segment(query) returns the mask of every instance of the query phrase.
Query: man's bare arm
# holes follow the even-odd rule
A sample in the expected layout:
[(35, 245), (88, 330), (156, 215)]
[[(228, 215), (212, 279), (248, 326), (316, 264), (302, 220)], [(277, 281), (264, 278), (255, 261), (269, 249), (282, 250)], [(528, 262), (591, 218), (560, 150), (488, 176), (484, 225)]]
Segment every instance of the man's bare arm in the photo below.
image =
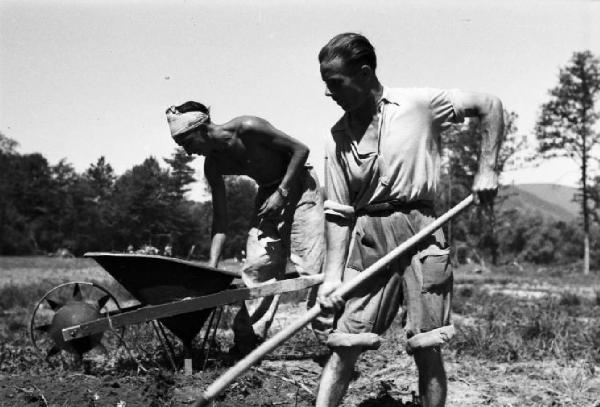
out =
[(255, 117), (248, 117), (243, 120), (240, 131), (240, 137), (251, 136), (254, 141), (262, 143), (270, 148), (284, 152), (290, 155), (290, 161), (286, 171), (280, 184), (281, 187), (287, 190), (300, 173), (309, 155), (309, 150), (307, 146), (299, 141), (291, 137), (282, 131), (276, 128), (267, 121), (263, 119)]
[(338, 310), (342, 308), (344, 302), (341, 298), (330, 295), (336, 289), (341, 285), (343, 273), (346, 263), (347, 258), (351, 232), (349, 221), (341, 218), (337, 219), (330, 219), (328, 218), (325, 223), (325, 229), (327, 245), (324, 269), (324, 280), (319, 288), (318, 295), (319, 301), (323, 309), (328, 310)]
[(325, 280), (339, 281), (342, 277), (348, 253), (351, 230), (348, 219), (327, 219), (325, 229), (327, 241), (326, 255), (324, 271), (325, 271)]
[(491, 204), (497, 194), (498, 188), (498, 156), (504, 136), (504, 111), (500, 99), (492, 95), (472, 92), (458, 92), (456, 97), (460, 99), (460, 104), (465, 108), (465, 116), (470, 117), (478, 117), (480, 120), (480, 128), (482, 136), (481, 149), (478, 172), (475, 177), (473, 188), (476, 200), (484, 204)]
[(211, 232), (211, 242), (209, 266), (213, 267), (217, 267), (219, 262), (226, 238), (226, 232), (228, 221), (225, 186), (222, 175), (217, 169), (215, 163), (208, 156), (205, 161), (204, 170), (206, 178), (211, 189), (212, 197), (213, 216)]

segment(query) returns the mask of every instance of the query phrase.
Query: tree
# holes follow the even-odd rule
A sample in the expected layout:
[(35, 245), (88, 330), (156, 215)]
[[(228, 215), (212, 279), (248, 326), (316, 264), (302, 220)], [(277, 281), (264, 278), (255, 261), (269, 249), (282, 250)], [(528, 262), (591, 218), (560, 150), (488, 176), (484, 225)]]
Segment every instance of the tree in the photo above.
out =
[(249, 178), (244, 176), (227, 176), (224, 178), (227, 198), (227, 210), (229, 221), (227, 232), (228, 238), (223, 253), (223, 257), (233, 257), (239, 254), (245, 248), (247, 237), (253, 218), (256, 192), (257, 188), (255, 182)]
[(590, 153), (600, 140), (600, 136), (594, 127), (600, 113), (597, 109), (596, 103), (600, 93), (600, 62), (590, 51), (574, 52), (569, 63), (559, 71), (559, 84), (549, 91), (550, 100), (542, 106), (540, 116), (537, 122), (535, 131), (539, 142), (539, 150), (545, 157), (566, 156), (576, 160), (581, 169), (580, 188), (580, 200), (583, 219), (584, 239), (583, 270), (585, 275), (589, 273), (590, 255), (589, 233), (590, 229), (589, 190), (588, 186), (589, 176)]
[(104, 156), (101, 156), (95, 164), (91, 164), (89, 168), (85, 172), (83, 176), (88, 182), (90, 186), (95, 193), (98, 199), (104, 199), (108, 197), (112, 191), (116, 177), (113, 169), (111, 165), (107, 163)]
[(196, 226), (194, 234), (188, 237), (186, 236), (181, 237), (182, 242), (181, 247), (186, 251), (182, 250), (184, 255), (191, 255), (195, 258), (199, 257), (207, 259), (209, 256), (211, 243), (212, 203), (209, 201), (204, 201), (202, 202), (191, 202), (189, 208), (189, 216), (192, 221), (191, 223)]
[[(441, 205), (447, 209), (456, 204), (471, 192), (475, 175), (477, 171), (482, 137), (478, 119), (470, 119), (466, 123), (454, 125), (442, 135), (446, 170), (442, 177)], [(471, 209), (466, 216), (461, 217), (448, 225), (448, 235), (451, 242), (455, 239), (466, 243), (471, 247), (490, 252), (492, 259), (492, 263), (496, 264), (499, 256), (499, 243), (497, 235), (497, 228), (503, 224), (499, 218), (498, 208), (505, 198), (499, 195), (491, 208), (476, 207)], [(515, 153), (524, 144), (517, 135), (517, 114), (504, 110), (505, 139), (498, 156), (498, 170), (501, 172)]]
[(177, 147), (170, 158), (164, 158), (165, 162), (170, 165), (169, 176), (168, 198), (171, 211), (171, 230), (169, 234), (174, 252), (180, 255), (186, 255), (199, 236), (203, 234), (202, 223), (205, 216), (198, 216), (197, 209), (192, 202), (186, 199), (185, 196), (190, 190), (189, 185), (197, 181), (194, 177), (195, 170), (189, 164), (196, 158), (187, 154), (183, 148)]
[(170, 202), (168, 198), (169, 182), (169, 176), (168, 171), (162, 168), (154, 157), (148, 157), (142, 164), (134, 166), (131, 170), (126, 171), (115, 183), (112, 199), (114, 208), (115, 224), (119, 226), (115, 233), (115, 248), (125, 249), (130, 243), (136, 246), (149, 243), (153, 234), (165, 234), (170, 233), (172, 228), (171, 223)]
[(0, 216), (3, 224), (0, 230), (2, 234), (2, 254), (28, 254), (44, 250), (47, 239), (45, 226), (52, 215), (48, 197), (52, 196), (53, 191), (51, 170), (46, 159), (39, 153), (21, 155), (0, 153), (0, 188), (2, 195), (0, 199)]
[(1, 133), (0, 134), (0, 153), (9, 154), (16, 154), (16, 149), (18, 145), (18, 142), (8, 137)]
[(27, 229), (27, 221), (24, 216), (20, 213), (17, 201), (18, 197), (17, 189), (24, 182), (19, 164), (20, 157), (14, 150), (14, 146), (9, 148), (10, 144), (5, 142), (9, 140), (0, 134), (0, 234), (0, 254), (24, 254), (32, 250), (26, 229)]
[(178, 147), (172, 155), (171, 158), (163, 158), (169, 164), (171, 171), (170, 175), (172, 192), (178, 200), (183, 200), (186, 193), (190, 191), (189, 184), (193, 183), (197, 180), (194, 177), (195, 170), (189, 165), (196, 157), (187, 154), (183, 148)]
[(70, 234), (74, 243), (71, 250), (78, 254), (88, 251), (104, 251), (113, 249), (114, 221), (115, 216), (111, 198), (116, 177), (112, 167), (102, 155), (96, 162), (91, 164), (78, 179), (71, 188), (72, 199), (77, 219)]
[(80, 182), (80, 176), (68, 162), (63, 158), (55, 165), (50, 167), (51, 181), (51, 189), (50, 193), (46, 198), (47, 206), (49, 211), (44, 226), (44, 245), (46, 249), (53, 252), (58, 249), (65, 247), (72, 251), (74, 250), (77, 243), (74, 234), (79, 218), (75, 204), (75, 201), (78, 196), (75, 192), (75, 186)]

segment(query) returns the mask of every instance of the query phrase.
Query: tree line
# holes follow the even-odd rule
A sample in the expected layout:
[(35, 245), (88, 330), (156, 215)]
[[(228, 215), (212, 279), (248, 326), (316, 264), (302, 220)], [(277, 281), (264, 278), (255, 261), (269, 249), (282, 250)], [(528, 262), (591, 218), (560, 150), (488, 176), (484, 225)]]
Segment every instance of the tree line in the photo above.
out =
[[(193, 257), (202, 257), (208, 253), (210, 242), (211, 202), (196, 202), (185, 198), (191, 183), (195, 181), (190, 163), (193, 159), (181, 149), (176, 149), (171, 157), (165, 158), (163, 166), (156, 157), (150, 157), (118, 176), (105, 158), (101, 157), (80, 174), (64, 159), (52, 166), (40, 153), (18, 154), (16, 142), (0, 134), (0, 236), (0, 254), (9, 255), (40, 254), (51, 253), (64, 248), (77, 255), (90, 251), (126, 251), (130, 246), (136, 249), (148, 245), (163, 249), (163, 245), (170, 244), (175, 255), (182, 257), (190, 256), (190, 249), (194, 247)], [(228, 256), (237, 255), (244, 247), (244, 236), (249, 226), (256, 187), (250, 180), (242, 177), (228, 177), (226, 181), (230, 205), (232, 237), (224, 254)]]
[[(155, 157), (150, 157), (118, 176), (103, 156), (80, 174), (64, 159), (52, 166), (40, 153), (21, 154), (16, 151), (16, 143), (0, 134), (0, 225), (0, 255), (46, 254), (65, 247), (77, 256), (89, 251), (126, 251), (130, 245), (137, 249), (147, 244), (162, 249), (165, 244), (170, 243), (176, 256), (187, 258), (193, 246), (192, 258), (206, 258), (209, 252), (212, 211), (211, 201), (195, 202), (186, 197), (194, 178), (190, 162), (194, 159), (179, 148), (161, 164)], [(577, 223), (555, 220), (535, 212), (506, 206), (507, 194), (501, 192), (492, 208), (473, 207), (452, 222), (446, 231), (459, 256), (462, 252), (480, 262), (484, 259), (494, 264), (510, 262), (515, 260), (544, 264), (573, 262), (583, 257), (583, 230)], [(453, 126), (444, 136), (445, 163), (439, 190), (438, 213), (443, 212), (469, 194), (477, 166), (480, 138), (478, 124), (473, 122)], [(224, 257), (236, 257), (242, 252), (252, 216), (256, 186), (248, 177), (226, 177), (230, 225)], [(507, 137), (499, 159), (501, 168), (520, 146), (516, 139), (516, 113), (506, 113)], [(592, 222), (592, 252), (593, 261), (600, 261), (600, 223)], [(592, 189), (598, 194), (600, 184), (596, 183)]]
[[(152, 156), (118, 176), (103, 156), (80, 174), (64, 159), (52, 166), (40, 153), (19, 154), (17, 142), (0, 133), (0, 254), (10, 255), (49, 253), (65, 247), (78, 256), (87, 251), (124, 251), (131, 246), (138, 248), (144, 245), (162, 246), (168, 242), (178, 257), (192, 256), (201, 258), (208, 256), (212, 216), (211, 202), (193, 202), (186, 195), (195, 179), (190, 157), (179, 148), (161, 162)], [(559, 71), (559, 84), (549, 92), (550, 100), (542, 106), (535, 132), (539, 142), (537, 154), (543, 158), (564, 154), (577, 160), (582, 171), (578, 201), (581, 207), (580, 222), (566, 222), (545, 217), (538, 213), (505, 205), (507, 194), (501, 193), (492, 208), (474, 207), (448, 225), (447, 235), (460, 254), (463, 246), (470, 257), (485, 258), (495, 264), (519, 260), (542, 264), (565, 263), (583, 259), (584, 271), (589, 271), (589, 264), (600, 264), (600, 177), (591, 170), (591, 164), (598, 159), (591, 153), (600, 139), (596, 121), (600, 115), (596, 104), (600, 93), (600, 62), (588, 51), (574, 53), (568, 64)], [(469, 194), (476, 171), (481, 138), (478, 122), (472, 120), (449, 128), (443, 135), (444, 163), (438, 197), (438, 213), (443, 212)], [(230, 224), (224, 257), (236, 257), (243, 251), (252, 216), (256, 185), (246, 177), (226, 176), (227, 201)], [(499, 169), (503, 170), (513, 155), (524, 147), (517, 136), (517, 113), (505, 111), (506, 139), (499, 156)]]

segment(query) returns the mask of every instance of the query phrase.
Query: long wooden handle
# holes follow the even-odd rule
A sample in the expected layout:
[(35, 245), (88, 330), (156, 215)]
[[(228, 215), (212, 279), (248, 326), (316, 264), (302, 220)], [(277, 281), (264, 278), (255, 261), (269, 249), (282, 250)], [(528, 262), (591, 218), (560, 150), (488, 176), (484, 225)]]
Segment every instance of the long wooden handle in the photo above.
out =
[[(322, 310), (318, 303), (303, 316), (263, 343), (227, 371), (211, 384), (194, 404), (193, 407), (204, 407), (238, 377), (261, 359), (267, 354), (289, 338), (318, 316)], [(340, 296), (344, 297), (380, 271), (392, 261), (425, 238), (432, 234), (436, 230), (465, 209), (473, 202), (473, 195), (470, 195), (454, 207), (431, 223), (366, 269), (351, 280), (341, 285), (334, 293)]]

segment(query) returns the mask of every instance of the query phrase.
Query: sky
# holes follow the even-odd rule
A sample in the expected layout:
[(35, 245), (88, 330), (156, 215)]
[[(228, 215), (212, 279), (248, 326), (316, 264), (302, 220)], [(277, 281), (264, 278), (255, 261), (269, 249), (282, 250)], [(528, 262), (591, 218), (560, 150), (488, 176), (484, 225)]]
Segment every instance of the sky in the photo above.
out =
[[(588, 49), (600, 56), (600, 1), (506, 0), (365, 1), (359, 0), (256, 0), (182, 1), (0, 0), (0, 132), (18, 142), (20, 153), (40, 152), (53, 164), (64, 158), (81, 172), (103, 155), (119, 175), (151, 155), (160, 158), (170, 156), (174, 150), (164, 113), (166, 108), (192, 99), (210, 105), (213, 121), (220, 124), (240, 115), (257, 115), (311, 147), (311, 162), (322, 175), (324, 142), (331, 126), (343, 112), (325, 96), (317, 59), (318, 50), (335, 34), (352, 30), (366, 35), (377, 49), (379, 78), (385, 86), (457, 88), (493, 94), (501, 98), (506, 108), (519, 114), (518, 131), (534, 147), (533, 129), (541, 104), (548, 100), (548, 90), (557, 84), (558, 70), (568, 62), (573, 52)], [(578, 178), (577, 165), (566, 158), (536, 165), (525, 161), (520, 169), (503, 174), (503, 183), (557, 183), (574, 186)], [(205, 188), (198, 182), (189, 197), (199, 199)], [(196, 159), (193, 165), (202, 179), (202, 159)]]

